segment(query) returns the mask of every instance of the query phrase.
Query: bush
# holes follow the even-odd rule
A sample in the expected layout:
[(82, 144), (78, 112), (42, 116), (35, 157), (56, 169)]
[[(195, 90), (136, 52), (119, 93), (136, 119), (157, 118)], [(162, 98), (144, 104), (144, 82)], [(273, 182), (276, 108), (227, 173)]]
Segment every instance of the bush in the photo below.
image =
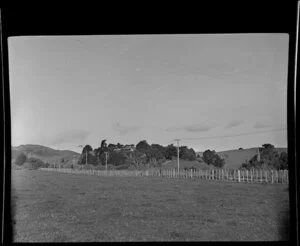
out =
[(41, 168), (44, 168), (48, 166), (41, 160), (40, 159), (31, 157), (32, 158), (28, 158), (28, 159), (23, 165), (23, 166), (25, 169), (34, 170)]
[(206, 150), (203, 154), (203, 161), (209, 165), (212, 165), (216, 167), (221, 168), (223, 167), (225, 163), (224, 159), (223, 159), (213, 150), (214, 151), (208, 150)]
[(22, 152), (23, 153), (20, 153), (17, 157), (15, 161), (15, 164), (19, 166), (23, 165), (26, 161), (27, 160), (27, 156)]
[(12, 163), (11, 166), (12, 169), (15, 170), (21, 170), (22, 168), (22, 166), (17, 165), (14, 163)]

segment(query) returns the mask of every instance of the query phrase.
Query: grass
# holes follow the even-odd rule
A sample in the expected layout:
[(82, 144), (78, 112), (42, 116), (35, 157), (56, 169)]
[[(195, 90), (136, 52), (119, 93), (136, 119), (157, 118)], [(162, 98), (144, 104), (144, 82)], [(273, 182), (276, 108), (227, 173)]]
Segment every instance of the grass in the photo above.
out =
[(37, 170), (12, 170), (12, 200), (14, 215), (14, 242), (68, 242), (111, 241), (226, 241), (287, 240), (288, 220), (288, 195), (287, 186), (276, 184), (267, 184), (225, 183), (214, 181), (183, 179), (164, 179), (153, 177), (104, 177), (85, 175), (77, 175)]
[[(179, 162), (180, 168), (184, 169), (185, 168), (191, 168), (193, 167), (197, 169), (201, 169), (203, 170), (215, 168), (211, 165), (207, 165), (206, 163), (197, 161), (192, 161), (184, 160), (180, 159)], [(165, 162), (162, 166), (162, 169), (168, 169), (170, 170), (177, 169), (178, 165), (177, 163), (177, 159), (172, 159), (174, 160), (169, 160)]]

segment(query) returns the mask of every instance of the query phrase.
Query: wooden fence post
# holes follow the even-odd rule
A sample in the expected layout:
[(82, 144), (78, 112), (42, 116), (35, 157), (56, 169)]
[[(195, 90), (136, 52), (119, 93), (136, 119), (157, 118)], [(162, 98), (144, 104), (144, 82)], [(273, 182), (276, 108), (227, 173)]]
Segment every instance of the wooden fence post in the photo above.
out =
[(273, 175), (273, 170), (271, 170), (271, 182), (272, 184), (274, 180), (272, 179), (274, 178)]
[(241, 182), (240, 171), (239, 169), (238, 172), (238, 182)]
[(267, 172), (269, 171), (265, 170), (264, 172), (265, 176), (265, 182), (268, 182), (267, 176)]

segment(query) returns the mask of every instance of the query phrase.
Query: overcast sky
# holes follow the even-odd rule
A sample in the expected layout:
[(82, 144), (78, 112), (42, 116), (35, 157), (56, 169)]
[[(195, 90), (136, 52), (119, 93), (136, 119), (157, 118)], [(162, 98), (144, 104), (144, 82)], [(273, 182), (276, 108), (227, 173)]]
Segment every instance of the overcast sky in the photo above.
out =
[(287, 34), (244, 34), (222, 35), (192, 34), (190, 35), (140, 35), (17, 37), (9, 38), (9, 57), (12, 133), (12, 145), (29, 144), (41, 144), (57, 149), (68, 149), (80, 152), (79, 144), (89, 144), (94, 148), (99, 146), (102, 139), (107, 139), (108, 143), (136, 144), (141, 140), (146, 139), (148, 143), (171, 144), (175, 138), (183, 138), (180, 144), (192, 147), (198, 152), (213, 148), (217, 151), (260, 146), (265, 143), (271, 143), (278, 147), (287, 147), (287, 134), (286, 130), (287, 124), (287, 98), (288, 42), (289, 38)]

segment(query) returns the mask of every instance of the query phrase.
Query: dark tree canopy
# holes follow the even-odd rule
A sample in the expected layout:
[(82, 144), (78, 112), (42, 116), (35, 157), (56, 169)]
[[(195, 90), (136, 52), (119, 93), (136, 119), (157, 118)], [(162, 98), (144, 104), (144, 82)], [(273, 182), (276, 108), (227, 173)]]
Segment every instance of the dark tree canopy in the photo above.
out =
[(144, 140), (140, 141), (136, 146), (136, 149), (141, 152), (145, 153), (150, 149), (150, 145), (148, 144), (146, 140)]
[(107, 146), (106, 141), (108, 140), (105, 139), (101, 141), (100, 148), (106, 148)]
[(261, 146), (265, 149), (269, 149), (267, 150), (271, 149), (274, 149), (274, 145), (267, 143), (268, 144), (264, 144)]
[(261, 146), (265, 147), (264, 148), (260, 149), (260, 159), (258, 162), (258, 156), (257, 154), (251, 158), (249, 162), (242, 163), (242, 168), (250, 169), (252, 168), (273, 169), (288, 169), (288, 156), (286, 152), (282, 152), (279, 156), (278, 150), (277, 152), (273, 145), (269, 144), (265, 144)]
[(204, 162), (205, 162), (209, 165), (212, 165), (221, 168), (224, 166), (225, 162), (213, 149), (212, 151), (208, 149), (209, 150), (204, 151), (203, 156), (202, 158)]
[(166, 159), (172, 160), (171, 159), (173, 158), (171, 157), (176, 157), (177, 155), (177, 147), (175, 147), (172, 143), (170, 146), (169, 144), (166, 148), (166, 153), (165, 155)]
[(22, 151), (17, 157), (15, 161), (15, 164), (19, 166), (23, 165), (26, 161), (27, 159), (27, 157)]
[(141, 166), (146, 165), (147, 161), (147, 159), (146, 154), (143, 153), (137, 150), (134, 150), (133, 152), (129, 154), (129, 164), (134, 166), (137, 167)]
[(191, 148), (190, 149), (186, 146), (181, 146), (179, 149), (179, 158), (185, 160), (193, 161), (196, 160), (196, 155), (195, 151)]
[(85, 145), (82, 151), (82, 155), (83, 154), (87, 151), (88, 152), (92, 151), (94, 149), (89, 145)]

